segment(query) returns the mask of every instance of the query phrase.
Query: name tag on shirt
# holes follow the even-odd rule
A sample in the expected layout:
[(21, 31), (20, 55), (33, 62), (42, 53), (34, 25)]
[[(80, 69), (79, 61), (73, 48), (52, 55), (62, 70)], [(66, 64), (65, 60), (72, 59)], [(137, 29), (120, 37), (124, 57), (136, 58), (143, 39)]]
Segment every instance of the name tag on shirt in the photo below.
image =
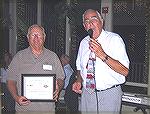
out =
[(52, 65), (43, 65), (43, 69), (46, 70), (52, 70)]

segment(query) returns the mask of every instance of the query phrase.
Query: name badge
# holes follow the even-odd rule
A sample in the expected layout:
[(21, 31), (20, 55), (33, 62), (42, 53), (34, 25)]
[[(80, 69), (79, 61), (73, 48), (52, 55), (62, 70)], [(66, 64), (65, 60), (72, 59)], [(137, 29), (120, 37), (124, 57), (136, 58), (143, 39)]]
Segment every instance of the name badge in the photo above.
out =
[(46, 70), (52, 70), (52, 65), (43, 65), (43, 69)]

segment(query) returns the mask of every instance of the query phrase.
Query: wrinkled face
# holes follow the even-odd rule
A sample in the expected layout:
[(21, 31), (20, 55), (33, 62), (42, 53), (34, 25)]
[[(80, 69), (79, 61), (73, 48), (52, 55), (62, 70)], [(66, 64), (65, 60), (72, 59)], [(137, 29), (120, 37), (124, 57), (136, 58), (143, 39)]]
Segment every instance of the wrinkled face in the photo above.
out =
[(91, 11), (87, 12), (84, 16), (84, 20), (83, 18), (84, 22), (83, 20), (83, 25), (85, 29), (85, 30), (89, 31), (87, 30), (92, 29), (93, 31), (93, 37), (94, 39), (98, 38), (98, 37), (100, 34), (102, 30), (103, 24), (101, 20), (99, 18), (96, 12), (94, 11)]
[(30, 33), (28, 37), (28, 41), (32, 49), (39, 50), (41, 50), (43, 47), (45, 39), (45, 37), (41, 28), (39, 27), (33, 27), (30, 32)]

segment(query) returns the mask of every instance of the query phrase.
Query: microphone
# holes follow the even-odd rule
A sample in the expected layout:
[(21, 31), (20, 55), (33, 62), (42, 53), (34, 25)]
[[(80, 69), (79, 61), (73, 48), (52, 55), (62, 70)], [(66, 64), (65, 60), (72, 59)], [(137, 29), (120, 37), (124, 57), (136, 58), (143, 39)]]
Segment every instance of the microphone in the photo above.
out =
[[(89, 36), (91, 37), (89, 38), (93, 38), (93, 31), (94, 30), (90, 29), (87, 31)], [(92, 51), (91, 50), (90, 57), (94, 60), (95, 60), (96, 56), (94, 52)], [(95, 59), (93, 59), (93, 58), (94, 58)]]
[(93, 36), (93, 31), (94, 30), (90, 29), (86, 32), (88, 32), (88, 34), (90, 37), (91, 39)]

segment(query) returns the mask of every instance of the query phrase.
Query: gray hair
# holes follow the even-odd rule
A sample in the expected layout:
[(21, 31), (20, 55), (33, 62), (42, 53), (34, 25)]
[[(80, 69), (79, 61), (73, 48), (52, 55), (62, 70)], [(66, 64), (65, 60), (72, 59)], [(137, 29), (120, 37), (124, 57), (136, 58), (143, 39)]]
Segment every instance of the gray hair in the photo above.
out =
[(39, 27), (42, 31), (43, 32), (43, 36), (46, 37), (45, 30), (43, 27), (37, 24), (35, 24), (31, 26), (28, 28), (28, 30), (27, 36), (28, 38), (30, 34), (32, 29), (35, 27)]
[(96, 12), (101, 22), (103, 23), (103, 19), (101, 14), (97, 11), (92, 9), (89, 9), (85, 11), (82, 16), (83, 21), (84, 23), (84, 17), (87, 12)]

